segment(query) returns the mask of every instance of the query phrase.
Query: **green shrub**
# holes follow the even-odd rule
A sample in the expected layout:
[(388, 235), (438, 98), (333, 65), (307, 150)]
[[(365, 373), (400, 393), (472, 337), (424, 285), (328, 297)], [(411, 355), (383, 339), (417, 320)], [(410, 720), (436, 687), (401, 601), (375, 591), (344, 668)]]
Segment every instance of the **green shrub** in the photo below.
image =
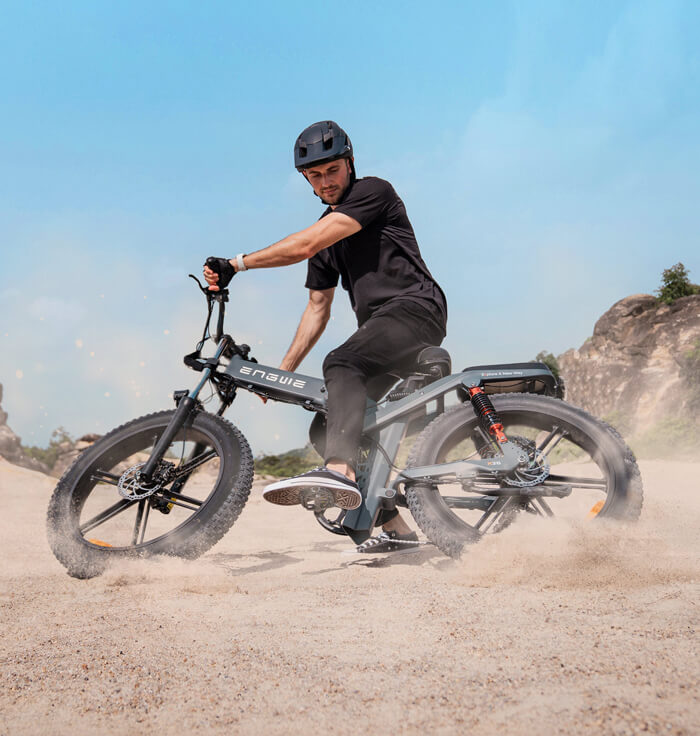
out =
[(535, 358), (536, 361), (544, 363), (551, 371), (556, 378), (560, 378), (560, 367), (556, 358), (552, 353), (544, 351), (540, 351)]
[(289, 477), (298, 475), (322, 464), (322, 459), (310, 445), (304, 448), (296, 449), (277, 455), (263, 455), (255, 458), (255, 473), (269, 475), (277, 477)]
[(700, 293), (700, 286), (690, 282), (689, 277), (689, 273), (683, 263), (679, 262), (670, 268), (663, 271), (662, 276), (662, 285), (656, 290), (658, 301), (671, 305), (677, 299), (682, 297)]
[(70, 434), (62, 426), (53, 431), (48, 445), (45, 449), (35, 446), (24, 446), (23, 449), (27, 455), (45, 464), (50, 468), (53, 467), (61, 451), (61, 444), (68, 442), (72, 444), (74, 441)]

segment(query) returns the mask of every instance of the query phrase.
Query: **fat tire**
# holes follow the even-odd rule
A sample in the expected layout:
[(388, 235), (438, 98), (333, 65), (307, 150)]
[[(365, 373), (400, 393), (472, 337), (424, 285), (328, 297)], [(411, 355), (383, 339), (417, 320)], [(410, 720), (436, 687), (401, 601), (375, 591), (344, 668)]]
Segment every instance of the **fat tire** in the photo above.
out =
[(85, 540), (78, 529), (79, 508), (76, 509), (74, 494), (80, 483), (102, 457), (142, 431), (167, 426), (175, 411), (163, 411), (137, 418), (114, 429), (80, 454), (59, 480), (50, 501), (47, 514), (47, 535), (52, 552), (72, 577), (90, 578), (102, 573), (110, 562), (118, 558), (170, 555), (190, 559), (197, 558), (218, 542), (237, 520), (249, 496), (253, 478), (253, 458), (247, 440), (235, 426), (221, 417), (200, 411), (194, 415), (190, 426), (205, 433), (218, 447), (220, 466), (219, 476), (205, 503), (182, 524), (148, 544), (135, 549), (112, 549), (96, 547)]
[[(635, 522), (639, 517), (643, 501), (643, 490), (641, 476), (634, 454), (614, 428), (579, 408), (555, 398), (517, 393), (491, 396), (496, 412), (534, 412), (567, 422), (592, 439), (611, 471), (611, 483), (605, 504), (598, 516)], [(410, 484), (405, 491), (408, 507), (417, 524), (430, 541), (450, 557), (459, 558), (466, 544), (479, 541), (481, 534), (468, 528), (460, 529), (451, 524), (437, 490), (429, 484)], [(434, 464), (446, 439), (463, 425), (475, 423), (475, 415), (471, 404), (467, 402), (445, 412), (431, 422), (418, 437), (407, 460), (408, 467)]]

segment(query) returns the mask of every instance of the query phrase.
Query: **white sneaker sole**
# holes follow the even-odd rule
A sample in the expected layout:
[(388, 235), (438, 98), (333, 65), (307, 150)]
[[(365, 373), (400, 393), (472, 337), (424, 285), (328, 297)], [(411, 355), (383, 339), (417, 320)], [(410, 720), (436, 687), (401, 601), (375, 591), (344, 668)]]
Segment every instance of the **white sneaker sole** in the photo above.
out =
[(297, 505), (302, 503), (302, 490), (307, 489), (319, 488), (329, 491), (333, 497), (333, 505), (348, 510), (358, 508), (362, 502), (361, 494), (340, 484), (331, 485), (334, 481), (312, 484), (307, 481), (297, 480), (298, 485), (294, 485), (283, 482), (266, 487), (263, 492), (263, 498), (269, 502), (280, 505)]

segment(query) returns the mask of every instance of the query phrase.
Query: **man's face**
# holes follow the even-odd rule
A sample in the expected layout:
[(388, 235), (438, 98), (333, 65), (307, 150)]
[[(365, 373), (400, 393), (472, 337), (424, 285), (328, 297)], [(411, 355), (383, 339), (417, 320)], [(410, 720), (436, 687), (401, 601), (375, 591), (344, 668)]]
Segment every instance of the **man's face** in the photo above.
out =
[(342, 197), (350, 182), (351, 174), (351, 169), (349, 160), (344, 158), (322, 164), (316, 165), (303, 170), (304, 175), (312, 186), (316, 194), (325, 202), (331, 205), (338, 203)]

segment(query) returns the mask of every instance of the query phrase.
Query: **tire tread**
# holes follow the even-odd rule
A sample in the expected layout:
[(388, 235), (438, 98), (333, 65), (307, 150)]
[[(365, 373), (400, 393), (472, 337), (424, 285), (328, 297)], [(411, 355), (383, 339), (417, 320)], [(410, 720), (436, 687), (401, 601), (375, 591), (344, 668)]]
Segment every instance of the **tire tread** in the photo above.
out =
[(238, 518), (248, 499), (253, 482), (254, 462), (248, 442), (238, 428), (222, 417), (204, 412), (196, 412), (193, 422), (203, 417), (205, 422), (213, 422), (218, 432), (226, 434), (231, 442), (239, 446), (239, 471), (234, 479), (221, 478), (219, 482), (231, 484), (225, 496), (206, 523), (191, 532), (183, 539), (180, 533), (177, 548), (150, 554), (147, 550), (121, 550), (117, 553), (91, 548), (75, 537), (71, 524), (69, 505), (72, 491), (85, 469), (86, 464), (93, 461), (92, 447), (105, 445), (118, 434), (149, 421), (172, 416), (172, 410), (151, 413), (125, 423), (113, 429), (92, 446), (79, 455), (60, 478), (50, 500), (47, 512), (47, 538), (56, 557), (72, 577), (89, 578), (103, 572), (109, 561), (117, 557), (134, 557), (152, 554), (168, 554), (189, 559), (199, 557), (218, 542), (229, 530)]
[[(627, 521), (634, 521), (639, 518), (643, 502), (643, 488), (641, 476), (634, 454), (617, 430), (608, 423), (598, 419), (584, 410), (556, 398), (514, 393), (502, 395), (501, 401), (506, 397), (510, 400), (522, 398), (529, 402), (536, 398), (538, 402), (555, 402), (587, 421), (593, 423), (606, 433), (621, 456), (624, 464), (626, 483), (624, 505), (617, 509), (615, 517)], [(422, 531), (438, 548), (450, 557), (459, 558), (466, 544), (479, 540), (479, 534), (459, 536), (444, 525), (433, 511), (429, 495), (432, 489), (428, 484), (413, 484), (405, 489), (406, 500), (411, 514)], [(467, 402), (449, 409), (431, 421), (424, 429), (414, 443), (407, 461), (407, 468), (423, 464), (422, 456), (428, 444), (434, 440), (436, 434), (441, 433), (444, 423), (450, 421), (451, 416), (466, 409), (471, 411), (470, 403)]]

